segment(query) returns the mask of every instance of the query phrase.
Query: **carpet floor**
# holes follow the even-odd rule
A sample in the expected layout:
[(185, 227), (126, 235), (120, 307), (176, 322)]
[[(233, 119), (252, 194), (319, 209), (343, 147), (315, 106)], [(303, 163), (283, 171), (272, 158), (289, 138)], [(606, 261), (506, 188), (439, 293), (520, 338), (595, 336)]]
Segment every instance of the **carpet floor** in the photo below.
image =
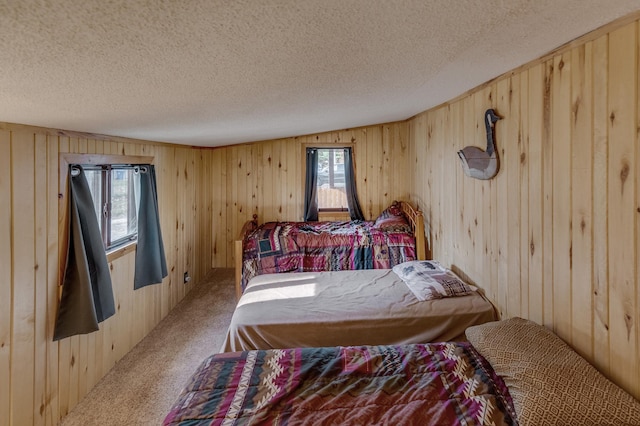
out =
[(117, 363), (114, 367), (62, 421), (61, 426), (112, 425), (159, 425), (191, 375), (202, 361), (208, 356), (220, 350), (235, 306), (234, 269), (215, 269), (204, 282), (199, 284), (137, 345)]

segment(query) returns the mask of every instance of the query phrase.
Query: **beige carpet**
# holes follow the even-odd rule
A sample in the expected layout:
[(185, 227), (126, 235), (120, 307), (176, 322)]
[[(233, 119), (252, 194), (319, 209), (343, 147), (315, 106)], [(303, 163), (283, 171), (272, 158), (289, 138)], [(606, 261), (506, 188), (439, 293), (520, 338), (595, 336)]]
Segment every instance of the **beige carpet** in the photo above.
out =
[(132, 349), (62, 421), (62, 426), (111, 425), (159, 425), (190, 376), (203, 359), (220, 349), (235, 306), (234, 269), (216, 269), (208, 277), (206, 281), (198, 285), (137, 345)]

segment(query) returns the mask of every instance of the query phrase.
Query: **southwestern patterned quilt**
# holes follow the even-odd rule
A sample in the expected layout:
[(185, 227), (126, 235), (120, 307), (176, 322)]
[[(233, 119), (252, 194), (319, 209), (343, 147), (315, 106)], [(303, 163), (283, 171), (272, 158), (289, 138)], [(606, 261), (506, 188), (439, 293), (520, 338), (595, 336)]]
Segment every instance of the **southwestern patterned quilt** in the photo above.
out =
[(244, 290), (248, 281), (256, 275), (285, 272), (308, 272), (371, 269), (388, 269), (405, 261), (416, 260), (416, 249), (415, 238), (412, 233), (394, 230), (390, 231), (376, 227), (373, 221), (347, 221), (343, 222), (266, 222), (248, 235), (244, 243), (243, 254), (242, 289)]
[(469, 343), (447, 343), (388, 346), (371, 346), (247, 351), (214, 355), (203, 362), (164, 420), (164, 425), (309, 425), (376, 424), (401, 425), (517, 425), (510, 396), (503, 381)]

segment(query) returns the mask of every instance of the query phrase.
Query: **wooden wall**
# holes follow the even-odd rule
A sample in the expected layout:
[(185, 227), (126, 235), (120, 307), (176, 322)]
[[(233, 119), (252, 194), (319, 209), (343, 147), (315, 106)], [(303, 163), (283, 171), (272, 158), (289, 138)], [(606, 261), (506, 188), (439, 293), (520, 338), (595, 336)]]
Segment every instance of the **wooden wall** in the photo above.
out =
[(366, 218), (373, 219), (395, 199), (409, 199), (409, 172), (407, 166), (409, 155), (407, 134), (408, 124), (404, 122), (378, 125), (333, 132), (226, 147), (213, 150), (210, 169), (215, 170), (216, 177), (227, 183), (224, 188), (215, 188), (216, 224), (219, 218), (226, 224), (226, 235), (215, 234), (214, 266), (225, 265), (233, 268), (233, 252), (230, 248), (232, 242), (237, 236), (244, 222), (257, 213), (261, 222), (277, 220), (302, 220), (304, 201), (304, 176), (305, 146), (316, 144), (353, 144), (355, 169), (359, 199)]
[[(297, 138), (278, 140), (213, 149), (202, 149), (118, 138), (109, 138), (9, 124), (0, 124), (0, 189), (2, 196), (0, 207), (0, 419), (0, 425), (57, 424), (116, 363), (157, 324), (212, 267), (234, 267), (232, 244), (244, 222), (257, 212), (262, 220), (299, 220), (302, 215), (303, 186), (302, 163), (305, 143), (353, 143), (360, 198), (366, 217), (374, 217), (395, 198), (408, 198), (408, 169), (394, 165), (408, 162), (407, 123), (387, 124)], [(102, 323), (98, 332), (53, 342), (52, 337), (59, 295), (58, 273), (60, 262), (58, 227), (60, 205), (68, 200), (59, 198), (59, 157), (60, 153), (85, 153), (153, 156), (158, 178), (160, 216), (169, 274), (162, 284), (133, 291), (134, 254), (129, 254), (110, 262), (117, 308), (116, 315)], [(188, 270), (192, 278), (188, 285), (183, 284), (183, 272)]]
[[(640, 259), (640, 176), (638, 85), (638, 22), (629, 19), (593, 33), (552, 54), (500, 78), (452, 102), (414, 117), (409, 123), (409, 142), (413, 181), (412, 196), (425, 211), (432, 256), (455, 269), (486, 290), (503, 317), (520, 316), (547, 325), (616, 382), (640, 399), (640, 281), (638, 270)], [(482, 113), (491, 106), (504, 118), (495, 125), (501, 168), (497, 176), (488, 182), (465, 177), (455, 151), (469, 145), (486, 146)]]
[[(209, 171), (211, 151), (164, 144), (141, 143), (122, 139), (106, 139), (17, 125), (0, 124), (0, 245), (0, 425), (54, 425), (110, 370), (112, 366), (153, 328), (211, 268), (213, 223), (210, 215), (213, 199), (207, 194), (219, 185)], [(160, 216), (169, 272), (163, 283), (133, 291), (134, 254), (130, 253), (110, 263), (117, 309), (117, 314), (101, 323), (99, 332), (53, 342), (52, 338), (59, 293), (58, 275), (59, 263), (58, 207), (67, 199), (59, 199), (59, 154), (67, 152), (154, 156), (157, 173)], [(183, 272), (188, 270), (193, 280), (188, 284), (183, 284)]]
[[(451, 102), (403, 122), (212, 149), (204, 149), (86, 135), (0, 123), (0, 345), (0, 425), (57, 424), (112, 366), (154, 327), (212, 267), (233, 267), (232, 243), (244, 222), (256, 212), (262, 220), (300, 220), (303, 207), (303, 168), (305, 144), (353, 143), (359, 196), (366, 218), (372, 219), (395, 199), (413, 199), (425, 212), (431, 255), (485, 289), (504, 317), (521, 316), (549, 326), (611, 378), (640, 399), (640, 282), (637, 266), (640, 262), (640, 164), (637, 133), (640, 110), (638, 106), (638, 21), (614, 24)], [(154, 156), (158, 178), (161, 221), (170, 275), (160, 284), (133, 292), (133, 254), (110, 262), (118, 313), (103, 323), (97, 333), (51, 342), (57, 306), (59, 258), (58, 221), (59, 194), (58, 156), (66, 152)], [(504, 117), (495, 128), (502, 169), (494, 180), (479, 181), (464, 176), (455, 151), (468, 145), (485, 146), (482, 112), (492, 106)], [(182, 283), (183, 271), (189, 271), (193, 279), (187, 286)]]

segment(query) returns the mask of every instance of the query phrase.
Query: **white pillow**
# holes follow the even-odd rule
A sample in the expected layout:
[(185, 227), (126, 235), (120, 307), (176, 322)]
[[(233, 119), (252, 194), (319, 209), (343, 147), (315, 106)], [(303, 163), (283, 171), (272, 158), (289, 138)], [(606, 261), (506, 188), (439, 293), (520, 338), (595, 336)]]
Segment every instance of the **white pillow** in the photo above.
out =
[(405, 262), (395, 266), (392, 269), (406, 284), (420, 301), (467, 295), (476, 290), (465, 283), (449, 270), (443, 267), (436, 261), (430, 261), (422, 260), (416, 261)]

